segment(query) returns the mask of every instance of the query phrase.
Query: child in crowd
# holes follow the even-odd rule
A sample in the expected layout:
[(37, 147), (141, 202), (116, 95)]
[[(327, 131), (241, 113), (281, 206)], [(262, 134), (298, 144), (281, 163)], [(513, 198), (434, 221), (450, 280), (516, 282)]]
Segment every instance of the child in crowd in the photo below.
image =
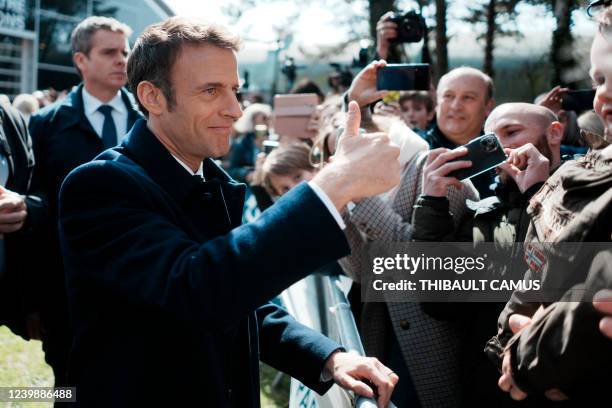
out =
[(434, 116), (434, 102), (429, 93), (425, 91), (409, 91), (405, 92), (402, 92), (399, 99), (399, 104), (402, 118), (406, 124), (422, 137), (424, 137)]

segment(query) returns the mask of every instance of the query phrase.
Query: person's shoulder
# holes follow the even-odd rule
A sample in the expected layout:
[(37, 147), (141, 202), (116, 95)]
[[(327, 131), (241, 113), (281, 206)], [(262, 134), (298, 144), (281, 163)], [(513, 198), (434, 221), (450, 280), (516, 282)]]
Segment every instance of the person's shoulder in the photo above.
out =
[(73, 89), (70, 93), (68, 93), (65, 97), (50, 104), (41, 109), (37, 112), (32, 115), (29, 122), (38, 124), (39, 123), (49, 122), (55, 120), (57, 115), (65, 111), (68, 112), (73, 113), (76, 108), (75, 103), (77, 95), (77, 89)]
[(78, 194), (88, 192), (100, 191), (106, 194), (111, 193), (142, 193), (143, 187), (148, 179), (144, 170), (137, 164), (122, 153), (121, 148), (117, 148), (106, 151), (90, 162), (80, 165), (69, 173), (62, 184), (60, 192), (60, 196), (74, 193)]

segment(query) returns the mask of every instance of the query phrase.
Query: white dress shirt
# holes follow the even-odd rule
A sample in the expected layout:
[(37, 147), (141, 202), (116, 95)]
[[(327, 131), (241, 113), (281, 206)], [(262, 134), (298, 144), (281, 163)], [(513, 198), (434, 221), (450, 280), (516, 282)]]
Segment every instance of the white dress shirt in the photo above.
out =
[(112, 107), (111, 115), (115, 124), (118, 139), (116, 144), (119, 144), (127, 132), (128, 111), (122, 98), (120, 90), (109, 102), (104, 103), (92, 95), (83, 86), (82, 90), (84, 109), (85, 115), (97, 134), (101, 139), (104, 122), (104, 114), (97, 109), (102, 105), (108, 105)]
[[(341, 229), (344, 230), (346, 226), (339, 212), (331, 200), (323, 190), (315, 184), (309, 181), (309, 186), (315, 193), (323, 203), (334, 218)], [(200, 162), (200, 166), (197, 172), (193, 172), (193, 170), (183, 162), (176, 156), (172, 155), (176, 161), (192, 175), (200, 175), (204, 180), (203, 171), (203, 166)]]

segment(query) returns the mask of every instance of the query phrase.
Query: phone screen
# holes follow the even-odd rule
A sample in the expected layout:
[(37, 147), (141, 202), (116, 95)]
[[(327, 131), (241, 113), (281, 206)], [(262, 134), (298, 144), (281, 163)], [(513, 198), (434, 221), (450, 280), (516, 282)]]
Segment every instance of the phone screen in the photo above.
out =
[(430, 90), (430, 75), (429, 64), (389, 64), (377, 71), (377, 90)]

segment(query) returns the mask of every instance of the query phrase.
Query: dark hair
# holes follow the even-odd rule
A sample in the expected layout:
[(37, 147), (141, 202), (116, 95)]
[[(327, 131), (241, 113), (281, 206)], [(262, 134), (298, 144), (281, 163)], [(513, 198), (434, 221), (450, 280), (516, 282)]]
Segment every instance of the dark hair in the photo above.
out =
[(307, 78), (303, 78), (295, 84), (289, 92), (291, 94), (296, 94), (313, 93), (317, 94), (321, 101), (325, 100), (325, 96), (318, 85), (313, 81)]
[(432, 112), (434, 109), (434, 103), (432, 98), (429, 92), (425, 91), (407, 91), (401, 93), (398, 103), (399, 103), (401, 109), (403, 102), (410, 101), (419, 104), (424, 105), (428, 112)]
[(138, 38), (135, 43), (127, 64), (128, 83), (131, 90), (136, 96), (139, 106), (143, 113), (149, 115), (137, 97), (137, 85), (143, 81), (149, 81), (161, 90), (168, 102), (169, 111), (175, 104), (172, 86), (170, 79), (171, 71), (183, 45), (200, 45), (209, 44), (221, 48), (238, 51), (240, 46), (240, 39), (220, 26), (209, 24), (180, 17), (172, 17), (164, 21), (148, 26)]

